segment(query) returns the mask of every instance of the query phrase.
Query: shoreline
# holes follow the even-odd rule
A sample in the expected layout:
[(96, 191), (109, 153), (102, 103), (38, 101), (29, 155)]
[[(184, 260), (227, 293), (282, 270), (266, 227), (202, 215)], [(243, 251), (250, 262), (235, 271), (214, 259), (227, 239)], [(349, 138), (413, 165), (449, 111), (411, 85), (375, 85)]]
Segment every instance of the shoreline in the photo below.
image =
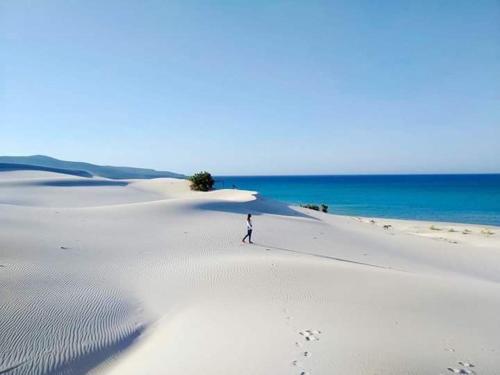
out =
[(474, 224), (470, 224), (443, 222), (422, 221), (418, 220), (395, 219), (375, 218), (354, 217), (354, 219), (366, 224), (378, 226), (384, 228), (384, 226), (389, 225), (388, 231), (393, 230), (417, 236), (425, 237), (430, 239), (446, 241), (453, 244), (466, 243), (472, 243), (477, 246), (481, 246), (495, 248), (500, 248), (500, 241), (498, 240), (500, 232), (500, 227), (492, 225), (485, 226)]
[[(444, 174), (426, 175), (353, 175), (341, 176), (337, 175), (289, 176), (266, 176), (228, 177), (224, 179), (224, 186), (229, 187), (233, 185), (241, 189), (257, 190), (266, 197), (278, 200), (286, 204), (297, 205), (305, 204), (328, 205), (330, 213), (351, 216), (379, 217), (390, 219), (430, 221), (500, 226), (500, 174), (461, 174)], [(221, 187), (223, 184), (220, 180), (215, 187)]]
[(368, 220), (374, 220), (378, 222), (382, 222), (386, 221), (391, 222), (398, 222), (402, 223), (408, 222), (422, 224), (422, 225), (426, 224), (430, 226), (433, 225), (445, 227), (461, 227), (465, 226), (472, 227), (478, 229), (490, 228), (500, 230), (500, 225), (487, 224), (467, 223), (459, 222), (431, 220), (405, 219), (380, 217), (360, 216), (346, 215), (332, 214), (338, 216), (349, 216), (355, 219)]
[[(326, 213), (334, 216), (348, 217), (362, 219), (380, 221), (378, 222), (387, 221), (414, 222), (423, 223), (439, 225), (446, 226), (461, 226), (484, 227), (491, 227), (500, 230), (500, 225), (492, 224), (471, 223), (467, 222), (459, 222), (435, 220), (420, 219), (406, 218), (388, 217), (372, 216), (359, 215), (347, 214), (342, 214), (330, 211)], [(278, 201), (284, 204), (286, 204), (295, 208), (304, 208), (297, 204), (292, 204), (282, 201)]]
[[(500, 249), (500, 226), (490, 225), (468, 224), (452, 222), (445, 222), (421, 220), (399, 219), (345, 215), (341, 215), (328, 212), (329, 213), (320, 213), (342, 220), (349, 219), (377, 229), (381, 229), (388, 234), (401, 233), (435, 240), (448, 242), (452, 244), (467, 244), (475, 246), (486, 247), (494, 249)], [(313, 210), (294, 205), (289, 206), (306, 213), (310, 211), (318, 213), (318, 211)]]

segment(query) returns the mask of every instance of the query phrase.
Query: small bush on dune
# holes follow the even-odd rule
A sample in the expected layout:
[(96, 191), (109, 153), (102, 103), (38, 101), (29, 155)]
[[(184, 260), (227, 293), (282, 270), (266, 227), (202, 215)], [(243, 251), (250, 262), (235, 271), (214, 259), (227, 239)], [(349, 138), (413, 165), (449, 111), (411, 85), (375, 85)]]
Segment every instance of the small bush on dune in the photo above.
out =
[(320, 211), (326, 213), (328, 212), (328, 206), (324, 204), (322, 204), (319, 206), (315, 204), (304, 204), (300, 207), (311, 209), (316, 211)]
[(494, 233), (494, 232), (487, 228), (485, 228), (481, 230), (481, 234), (489, 235), (493, 235)]
[(301, 207), (311, 209), (317, 211), (321, 210), (320, 209), (318, 205), (310, 204), (303, 204), (305, 205), (301, 205)]
[(208, 191), (212, 190), (215, 182), (213, 178), (209, 172), (204, 171), (196, 173), (188, 179), (191, 181), (191, 189), (197, 191)]

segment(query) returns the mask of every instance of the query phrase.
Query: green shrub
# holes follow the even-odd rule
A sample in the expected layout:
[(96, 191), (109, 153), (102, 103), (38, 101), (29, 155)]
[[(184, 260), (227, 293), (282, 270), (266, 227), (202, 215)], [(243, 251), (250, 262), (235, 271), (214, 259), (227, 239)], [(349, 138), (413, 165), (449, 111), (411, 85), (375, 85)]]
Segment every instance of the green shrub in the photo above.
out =
[(481, 234), (492, 235), (494, 234), (494, 232), (487, 228), (485, 228), (481, 230)]
[(310, 209), (314, 210), (319, 211), (320, 209), (318, 205), (310, 204), (303, 204), (305, 205), (301, 205), (301, 207)]
[(320, 211), (326, 213), (328, 212), (328, 206), (324, 204), (322, 204), (319, 206), (315, 204), (304, 204), (299, 206), (317, 211)]
[(215, 182), (211, 174), (205, 171), (204, 171), (196, 173), (188, 179), (192, 182), (190, 186), (192, 190), (199, 191), (209, 191), (213, 189), (214, 182)]

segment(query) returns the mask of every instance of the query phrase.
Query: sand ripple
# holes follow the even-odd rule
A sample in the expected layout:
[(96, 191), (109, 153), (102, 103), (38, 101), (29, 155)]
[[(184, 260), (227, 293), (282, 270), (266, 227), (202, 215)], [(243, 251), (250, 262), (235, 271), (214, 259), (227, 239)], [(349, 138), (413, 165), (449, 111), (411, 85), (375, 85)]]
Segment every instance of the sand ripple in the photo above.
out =
[(84, 373), (113, 354), (125, 348), (139, 335), (144, 328), (139, 321), (133, 304), (124, 299), (117, 291), (97, 289), (95, 285), (69, 280), (51, 280), (39, 278), (21, 284), (7, 281), (0, 285), (7, 298), (2, 298), (0, 304), (0, 330), (2, 337), (0, 344), (0, 373), (17, 374), (50, 374), (54, 373), (75, 374)]

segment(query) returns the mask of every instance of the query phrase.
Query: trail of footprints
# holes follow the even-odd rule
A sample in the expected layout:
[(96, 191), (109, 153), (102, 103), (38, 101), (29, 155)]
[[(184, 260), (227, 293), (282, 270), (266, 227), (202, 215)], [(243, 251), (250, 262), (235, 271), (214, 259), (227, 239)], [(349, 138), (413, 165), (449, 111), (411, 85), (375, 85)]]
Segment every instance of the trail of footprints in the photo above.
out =
[[(306, 329), (298, 332), (302, 339), (295, 342), (295, 346), (301, 350), (301, 356), (305, 359), (311, 357), (312, 353), (311, 351), (305, 349), (304, 345), (306, 345), (311, 342), (319, 341), (322, 331), (316, 330)], [(477, 375), (477, 372), (472, 368), (475, 368), (475, 365), (469, 362), (463, 361), (457, 361), (458, 367), (448, 367), (447, 369), (450, 373), (466, 375)], [(310, 372), (306, 371), (306, 367), (302, 362), (295, 358), (291, 363), (293, 367), (299, 368), (299, 375), (310, 375)], [(291, 318), (288, 314), (287, 308), (283, 310), (287, 314), (286, 318), (289, 324)], [(454, 351), (454, 349), (447, 349), (450, 351)]]
[[(308, 342), (319, 341), (322, 333), (320, 330), (311, 330), (307, 330), (299, 331), (298, 333), (306, 343)], [(310, 375), (310, 373), (305, 370), (305, 366), (304, 366), (297, 360), (292, 361), (292, 365), (301, 369), (300, 375)], [(311, 357), (312, 353), (310, 351), (305, 350), (300, 353), (305, 358)], [(294, 344), (299, 348), (303, 348), (304, 344), (300, 341), (298, 341)]]
[[(454, 374), (471, 375), (477, 375), (477, 372), (473, 369), (475, 365), (469, 362), (463, 361), (458, 361), (458, 367), (448, 367), (447, 370)], [(319, 341), (322, 333), (320, 330), (311, 330), (307, 330), (299, 331), (298, 334), (304, 339), (306, 343), (309, 342)], [(297, 367), (301, 369), (300, 375), (310, 375), (310, 373), (305, 370), (305, 366), (300, 363), (299, 360), (296, 359), (292, 361), (292, 366)], [(302, 356), (305, 358), (311, 357), (312, 353), (308, 350), (301, 352)], [(294, 343), (296, 347), (303, 349), (304, 345), (300, 340)]]
[[(448, 367), (447, 370), (454, 374), (471, 375), (477, 375), (477, 372), (473, 369), (475, 365), (469, 362), (463, 361), (458, 361), (458, 367)], [(320, 330), (311, 330), (307, 330), (299, 331), (298, 334), (307, 342), (319, 341), (322, 333)], [(299, 360), (296, 359), (292, 361), (292, 366), (297, 367), (301, 369), (300, 375), (310, 375), (310, 373), (305, 370), (305, 366), (300, 363)], [(304, 351), (300, 353), (305, 358), (311, 357), (312, 354), (311, 351)], [(296, 347), (303, 349), (304, 345), (300, 340), (294, 343)]]

